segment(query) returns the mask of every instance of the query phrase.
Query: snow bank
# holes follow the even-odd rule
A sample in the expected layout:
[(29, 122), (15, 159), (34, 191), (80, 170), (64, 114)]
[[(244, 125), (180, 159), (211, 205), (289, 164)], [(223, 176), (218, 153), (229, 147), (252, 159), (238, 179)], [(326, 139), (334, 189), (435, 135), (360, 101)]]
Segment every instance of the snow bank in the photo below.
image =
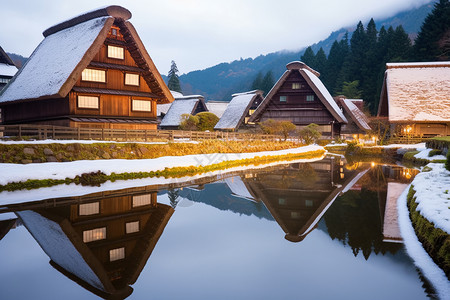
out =
[(0, 184), (4, 185), (11, 182), (25, 181), (28, 179), (60, 179), (71, 178), (86, 173), (101, 171), (108, 175), (112, 173), (150, 172), (175, 167), (202, 166), (220, 163), (226, 161), (246, 159), (251, 159), (257, 156), (271, 156), (303, 153), (312, 151), (323, 150), (324, 148), (319, 146), (312, 145), (304, 147), (274, 151), (269, 151), (249, 153), (226, 153), (201, 154), (181, 156), (168, 156), (151, 159), (129, 160), (123, 159), (101, 160), (83, 160), (70, 162), (56, 163), (26, 164), (27, 165), (0, 163), (1, 174), (0, 175)]
[(398, 207), (398, 219), (400, 230), (407, 252), (414, 262), (417, 267), (421, 270), (424, 275), (431, 283), (435, 289), (440, 299), (447, 299), (450, 294), (450, 284), (443, 270), (438, 267), (424, 249), (422, 245), (416, 236), (409, 217), (409, 212), (407, 206), (407, 195), (409, 188), (406, 188), (405, 190), (398, 199), (397, 203)]
[(443, 155), (437, 155), (430, 157), (429, 158), (429, 153), (434, 149), (425, 149), (414, 155), (415, 158), (421, 159), (425, 159), (430, 161), (439, 160), (444, 160), (447, 158)]
[(436, 163), (429, 163), (427, 166), (433, 169), (428, 172), (421, 172), (415, 177), (412, 183), (416, 192), (415, 197), (418, 204), (417, 209), (423, 217), (424, 216), (429, 221), (434, 223), (436, 227), (450, 233), (450, 171), (448, 171), (444, 168), (444, 164)]
[[(44, 140), (21, 141), (6, 141), (0, 140), (0, 144), (12, 145), (17, 144), (27, 144), (31, 145), (36, 144), (87, 144), (108, 143), (115, 143), (120, 144), (133, 143), (137, 143), (132, 141), (127, 142), (123, 141), (117, 142), (119, 141), (114, 141), (92, 140), (57, 140), (48, 139)], [(170, 142), (179, 143), (192, 143), (197, 144), (200, 142), (187, 139), (175, 139)], [(143, 142), (139, 141), (138, 144), (168, 144), (168, 142)]]

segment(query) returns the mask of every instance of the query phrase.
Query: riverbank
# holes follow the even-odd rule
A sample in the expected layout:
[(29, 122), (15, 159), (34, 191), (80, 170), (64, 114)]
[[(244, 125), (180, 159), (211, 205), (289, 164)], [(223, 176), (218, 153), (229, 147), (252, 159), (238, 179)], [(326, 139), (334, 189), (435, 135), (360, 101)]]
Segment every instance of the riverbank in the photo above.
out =
[(132, 160), (118, 159), (82, 160), (60, 163), (10, 164), (6, 163), (0, 164), (1, 171), (0, 176), (0, 190), (30, 189), (63, 184), (82, 183), (97, 185), (109, 180), (118, 180), (135, 179), (151, 177), (181, 177), (244, 166), (249, 166), (280, 161), (290, 161), (300, 159), (321, 158), (326, 152), (322, 147), (313, 145), (274, 151), (265, 151), (246, 153), (212, 153), (177, 156), (165, 156), (149, 159), (136, 159)]

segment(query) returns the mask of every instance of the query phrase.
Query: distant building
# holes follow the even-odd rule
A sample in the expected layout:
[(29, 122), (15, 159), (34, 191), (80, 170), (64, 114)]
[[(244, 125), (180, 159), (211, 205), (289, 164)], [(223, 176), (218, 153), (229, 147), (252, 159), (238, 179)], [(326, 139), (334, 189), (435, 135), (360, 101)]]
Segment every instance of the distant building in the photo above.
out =
[(225, 111), (218, 122), (213, 129), (217, 130), (236, 131), (242, 126), (249, 124), (249, 119), (256, 109), (263, 101), (262, 91), (256, 90), (243, 93), (233, 94), (232, 99), (228, 105)]
[(14, 63), (11, 59), (3, 49), (4, 48), (0, 47), (0, 90), (2, 90), (4, 86), (8, 83), (18, 70)]
[(347, 99), (344, 97), (338, 97), (337, 100), (338, 104), (342, 109), (344, 115), (348, 121), (348, 123), (341, 126), (341, 136), (353, 138), (355, 137), (355, 134), (358, 138), (362, 138), (362, 136), (367, 134), (371, 129), (369, 119), (363, 111), (364, 104), (362, 99)]
[(204, 97), (200, 95), (189, 95), (175, 98), (167, 112), (163, 118), (160, 124), (160, 129), (174, 130), (179, 129), (182, 119), (182, 114), (188, 114), (195, 115), (200, 112), (208, 111), (207, 107), (204, 100)]
[(445, 62), (398, 63), (387, 63), (378, 111), (378, 117), (386, 117), (391, 125), (391, 134), (404, 135), (423, 136), (450, 135), (450, 61)]
[(156, 103), (170, 103), (174, 99), (132, 25), (128, 20), (132, 14), (125, 8), (118, 6), (108, 6), (79, 16), (51, 27), (43, 32), (44, 39), (21, 69), (14, 77), (8, 86), (0, 92), (0, 107), (3, 112), (3, 124), (16, 124), (27, 123), (76, 127), (142, 129), (157, 129)]
[(219, 118), (221, 118), (228, 106), (229, 102), (223, 101), (214, 101), (210, 100), (206, 102), (206, 105), (208, 109), (208, 111), (214, 114)]
[(341, 125), (347, 123), (347, 120), (330, 94), (318, 77), (320, 74), (303, 63), (298, 61), (293, 61), (286, 66), (287, 70), (276, 83), (250, 118), (248, 122), (262, 122), (269, 119), (290, 121), (299, 127), (307, 126), (311, 123), (315, 123), (319, 125), (319, 129), (323, 135), (333, 137), (340, 134)]

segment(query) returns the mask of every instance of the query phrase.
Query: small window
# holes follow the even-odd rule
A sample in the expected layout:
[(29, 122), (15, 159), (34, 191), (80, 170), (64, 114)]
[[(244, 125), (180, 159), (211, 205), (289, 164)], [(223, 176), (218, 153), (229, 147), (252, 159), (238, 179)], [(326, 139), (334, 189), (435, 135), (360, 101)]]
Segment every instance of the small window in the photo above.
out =
[(81, 216), (85, 216), (97, 214), (99, 213), (99, 202), (92, 202), (94, 203), (80, 204), (79, 207), (79, 215)]
[(280, 96), (279, 100), (281, 101), (279, 102), (287, 102), (287, 96)]
[(126, 73), (125, 74), (125, 85), (139, 86), (139, 82), (140, 76), (138, 74)]
[(142, 206), (149, 205), (152, 203), (152, 199), (151, 194), (144, 194), (146, 195), (141, 195), (133, 196), (132, 205), (132, 207), (137, 207)]
[(103, 228), (98, 228), (90, 230), (83, 231), (83, 242), (86, 243), (95, 241), (100, 240), (106, 239), (106, 227), (101, 227)]
[(10, 79), (4, 78), (0, 78), (0, 83), (7, 83), (11, 80)]
[(292, 83), (292, 89), (300, 89), (301, 87), (300, 83)]
[(299, 212), (292, 211), (291, 214), (291, 219), (300, 219), (301, 216)]
[(314, 101), (315, 100), (315, 96), (313, 95), (308, 95), (307, 94), (306, 101), (311, 102), (309, 101)]
[(139, 221), (133, 221), (135, 222), (130, 222), (126, 223), (126, 234), (134, 233), (139, 232)]
[(97, 96), (78, 96), (78, 108), (99, 109), (99, 97)]
[(111, 262), (123, 259), (125, 258), (125, 249), (124, 247), (120, 247), (122, 248), (113, 249), (109, 251), (110, 261)]
[(286, 199), (282, 198), (279, 198), (278, 200), (278, 204), (281, 205), (286, 205)]
[(312, 207), (314, 202), (312, 201), (314, 200), (305, 200), (305, 206), (308, 207)]
[(100, 82), (105, 83), (106, 81), (106, 70), (90, 69), (86, 68), (88, 69), (84, 69), (82, 73), (82, 81)]
[(249, 111), (249, 115), (252, 115), (255, 111), (255, 109), (250, 109)]
[(151, 101), (147, 100), (143, 100), (133, 99), (132, 102), (132, 110), (134, 111), (138, 111), (151, 112)]
[(123, 60), (124, 58), (124, 48), (120, 47), (113, 46), (111, 45), (107, 45), (108, 49), (107, 54), (108, 58), (120, 59)]
[(111, 30), (111, 34), (115, 36), (117, 36), (117, 29), (116, 28), (112, 28)]

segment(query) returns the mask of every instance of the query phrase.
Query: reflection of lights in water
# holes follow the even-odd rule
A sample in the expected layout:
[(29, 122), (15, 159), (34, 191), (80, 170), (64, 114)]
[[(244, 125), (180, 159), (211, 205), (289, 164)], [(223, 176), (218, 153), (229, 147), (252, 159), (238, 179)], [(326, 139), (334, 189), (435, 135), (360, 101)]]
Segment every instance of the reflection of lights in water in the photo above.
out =
[(412, 173), (410, 169), (403, 169), (402, 174), (402, 176), (406, 178), (406, 179), (410, 179), (412, 177)]
[(371, 167), (375, 167), (376, 165), (376, 163), (375, 162), (371, 162)]
[(343, 179), (344, 177), (344, 173), (340, 173), (340, 178)]

